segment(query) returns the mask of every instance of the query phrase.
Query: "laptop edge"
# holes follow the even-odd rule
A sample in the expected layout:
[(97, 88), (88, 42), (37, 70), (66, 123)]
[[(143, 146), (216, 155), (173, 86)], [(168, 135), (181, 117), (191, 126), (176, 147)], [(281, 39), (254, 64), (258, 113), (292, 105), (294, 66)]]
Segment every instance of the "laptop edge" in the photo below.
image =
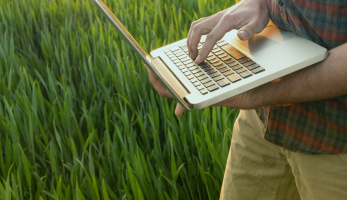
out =
[(148, 54), (134, 38), (108, 7), (102, 0), (92, 0), (93, 2), (117, 31), (122, 37), (131, 47), (140, 58), (152, 72), (161, 82), (163, 84), (182, 107), (189, 111), (191, 106), (185, 98), (185, 96), (189, 94), (189, 92), (178, 80), (175, 76), (159, 57), (153, 58)]

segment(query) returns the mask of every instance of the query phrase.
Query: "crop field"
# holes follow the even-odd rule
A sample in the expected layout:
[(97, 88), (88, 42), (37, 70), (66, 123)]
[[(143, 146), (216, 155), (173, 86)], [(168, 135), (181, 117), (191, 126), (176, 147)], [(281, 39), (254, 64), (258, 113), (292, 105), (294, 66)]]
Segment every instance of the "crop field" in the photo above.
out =
[[(89, 0), (0, 0), (0, 174), (0, 200), (21, 199), (29, 200), (54, 199), (67, 200), (98, 199), (137, 199), (155, 200), (218, 199), (231, 139), (233, 124), (239, 111), (234, 109), (217, 107), (188, 112), (179, 118), (174, 116), (176, 101), (160, 97), (149, 82), (147, 72), (139, 59)], [(106, 0), (108, 5), (147, 51), (154, 49), (186, 37), (192, 21), (207, 16), (231, 6), (233, 2), (229, 0)]]

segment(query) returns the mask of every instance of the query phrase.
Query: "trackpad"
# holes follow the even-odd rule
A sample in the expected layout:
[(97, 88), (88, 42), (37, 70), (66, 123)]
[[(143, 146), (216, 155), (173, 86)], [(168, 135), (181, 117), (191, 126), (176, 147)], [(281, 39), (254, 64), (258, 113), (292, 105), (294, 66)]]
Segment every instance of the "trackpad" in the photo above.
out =
[(246, 41), (242, 41), (237, 37), (235, 37), (236, 41), (240, 43), (244, 46), (250, 50), (250, 52), (257, 52), (261, 50), (265, 49), (278, 44), (282, 44), (287, 40), (296, 36), (292, 33), (285, 31), (282, 30), (278, 28), (274, 25), (271, 25), (267, 27), (261, 32), (262, 33), (256, 34), (250, 39)]

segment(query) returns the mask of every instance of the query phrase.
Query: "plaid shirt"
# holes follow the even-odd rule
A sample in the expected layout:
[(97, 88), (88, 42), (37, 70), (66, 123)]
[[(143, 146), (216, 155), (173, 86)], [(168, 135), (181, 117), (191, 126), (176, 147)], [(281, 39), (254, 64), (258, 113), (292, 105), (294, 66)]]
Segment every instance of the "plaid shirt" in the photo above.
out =
[[(347, 94), (336, 98), (325, 100), (294, 104), (287, 106), (276, 106), (265, 108), (258, 108), (256, 110), (266, 129), (265, 139), (288, 150), (310, 154), (328, 154), (347, 153)], [(269, 9), (269, 15), (273, 22), (280, 28), (293, 32), (314, 42), (330, 50), (347, 42), (347, 0), (267, 0), (267, 4)]]

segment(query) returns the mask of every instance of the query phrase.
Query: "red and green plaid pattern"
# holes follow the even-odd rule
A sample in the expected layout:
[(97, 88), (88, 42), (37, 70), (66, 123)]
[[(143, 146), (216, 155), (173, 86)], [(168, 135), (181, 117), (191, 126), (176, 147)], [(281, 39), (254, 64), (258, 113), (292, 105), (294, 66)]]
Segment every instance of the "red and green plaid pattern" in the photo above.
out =
[[(259, 117), (263, 122), (266, 129), (265, 139), (288, 150), (300, 152), (307, 154), (328, 154), (347, 153), (347, 94), (333, 99), (266, 108), (260, 108), (256, 109)], [(334, 48), (347, 42), (347, 0), (268, 0), (269, 15), (274, 23), (281, 28), (293, 32), (314, 42), (328, 49)]]

